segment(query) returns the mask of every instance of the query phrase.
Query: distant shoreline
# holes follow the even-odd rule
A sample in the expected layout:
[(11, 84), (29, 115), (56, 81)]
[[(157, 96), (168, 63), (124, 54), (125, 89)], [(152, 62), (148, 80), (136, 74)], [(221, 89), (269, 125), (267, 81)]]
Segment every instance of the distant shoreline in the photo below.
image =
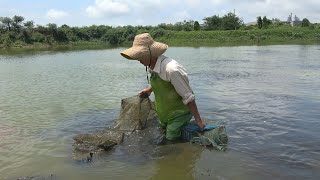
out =
[[(249, 30), (214, 31), (167, 31), (161, 36), (154, 38), (158, 41), (166, 43), (172, 47), (205, 47), (234, 46), (241, 46), (280, 45), (295, 44), (299, 45), (312, 44), (320, 44), (320, 29), (296, 28), (289, 28), (285, 29), (271, 29)], [(103, 49), (119, 47), (128, 47), (133, 43), (127, 41), (117, 45), (110, 45), (109, 43), (101, 41), (77, 41), (79, 42), (59, 43), (50, 43), (52, 44), (42, 43), (29, 44), (23, 43), (17, 44), (13, 44), (9, 47), (6, 47), (2, 44), (0, 44), (0, 55), (3, 51), (18, 50), (64, 50), (71, 49), (69, 50), (94, 49)]]

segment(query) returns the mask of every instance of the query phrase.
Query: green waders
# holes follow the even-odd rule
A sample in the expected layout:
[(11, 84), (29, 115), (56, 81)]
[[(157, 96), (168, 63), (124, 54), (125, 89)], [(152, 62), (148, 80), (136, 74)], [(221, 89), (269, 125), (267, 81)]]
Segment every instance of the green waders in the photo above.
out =
[(192, 117), (192, 115), (188, 107), (182, 103), (182, 97), (178, 94), (172, 84), (161, 79), (157, 73), (152, 73), (150, 80), (151, 87), (155, 95), (155, 101), (157, 113), (160, 121), (159, 123), (160, 127), (166, 130), (166, 138), (169, 140), (175, 140), (181, 137), (181, 128), (188, 124)]

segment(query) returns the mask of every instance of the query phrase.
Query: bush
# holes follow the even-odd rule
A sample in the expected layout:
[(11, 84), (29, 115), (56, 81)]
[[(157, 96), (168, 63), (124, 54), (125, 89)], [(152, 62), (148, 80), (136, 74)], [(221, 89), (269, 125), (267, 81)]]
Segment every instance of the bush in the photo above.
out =
[(2, 38), (2, 40), (4, 47), (10, 47), (14, 41), (12, 40), (8, 32), (7, 34), (5, 34)]
[(256, 29), (256, 26), (254, 25), (250, 25), (248, 26), (241, 26), (239, 30), (252, 30)]
[(249, 37), (250, 40), (256, 40), (257, 38), (258, 37), (254, 34), (250, 34)]
[(297, 33), (292, 33), (292, 38), (295, 39), (302, 38), (303, 37), (303, 33), (299, 32), (295, 32)]
[(31, 34), (28, 30), (24, 29), (22, 29), (18, 37), (18, 39), (26, 43), (32, 43), (33, 40), (32, 39)]
[(46, 38), (43, 34), (36, 32), (37, 33), (33, 33), (32, 37), (33, 41), (43, 43), (45, 42)]
[(117, 45), (123, 42), (124, 42), (123, 34), (123, 30), (119, 28), (111, 28), (113, 29), (109, 29), (106, 33), (106, 34), (103, 35), (102, 40), (107, 42), (112, 45)]
[(156, 28), (158, 29), (153, 29), (150, 33), (150, 35), (154, 38), (158, 38), (166, 35), (166, 30), (162, 28)]
[(25, 44), (23, 41), (19, 40), (17, 41), (16, 41), (13, 43), (15, 47), (23, 47)]

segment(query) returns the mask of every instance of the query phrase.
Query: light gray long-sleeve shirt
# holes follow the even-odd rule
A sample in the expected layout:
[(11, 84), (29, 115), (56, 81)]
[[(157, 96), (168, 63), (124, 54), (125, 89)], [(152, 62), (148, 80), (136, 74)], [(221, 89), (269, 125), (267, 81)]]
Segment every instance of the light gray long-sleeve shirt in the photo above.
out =
[(196, 99), (191, 88), (189, 84), (189, 80), (187, 74), (187, 73), (184, 67), (176, 61), (170, 58), (163, 55), (162, 55), (158, 57), (158, 58), (154, 68), (152, 71), (158, 74), (161, 79), (165, 81), (170, 82), (174, 87), (176, 91), (182, 98), (182, 103), (187, 104), (192, 101)]

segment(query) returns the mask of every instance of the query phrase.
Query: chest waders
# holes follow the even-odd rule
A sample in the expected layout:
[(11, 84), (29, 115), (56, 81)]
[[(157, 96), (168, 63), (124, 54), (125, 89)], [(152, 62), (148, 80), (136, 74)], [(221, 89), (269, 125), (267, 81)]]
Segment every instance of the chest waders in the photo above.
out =
[(182, 97), (178, 94), (172, 84), (161, 79), (157, 73), (152, 73), (150, 79), (150, 83), (155, 96), (155, 101), (157, 113), (158, 114), (160, 127), (165, 128), (166, 130), (166, 138), (170, 140), (174, 140), (180, 138), (181, 134), (181, 128), (188, 124), (192, 117), (192, 115), (188, 107), (182, 103)]

